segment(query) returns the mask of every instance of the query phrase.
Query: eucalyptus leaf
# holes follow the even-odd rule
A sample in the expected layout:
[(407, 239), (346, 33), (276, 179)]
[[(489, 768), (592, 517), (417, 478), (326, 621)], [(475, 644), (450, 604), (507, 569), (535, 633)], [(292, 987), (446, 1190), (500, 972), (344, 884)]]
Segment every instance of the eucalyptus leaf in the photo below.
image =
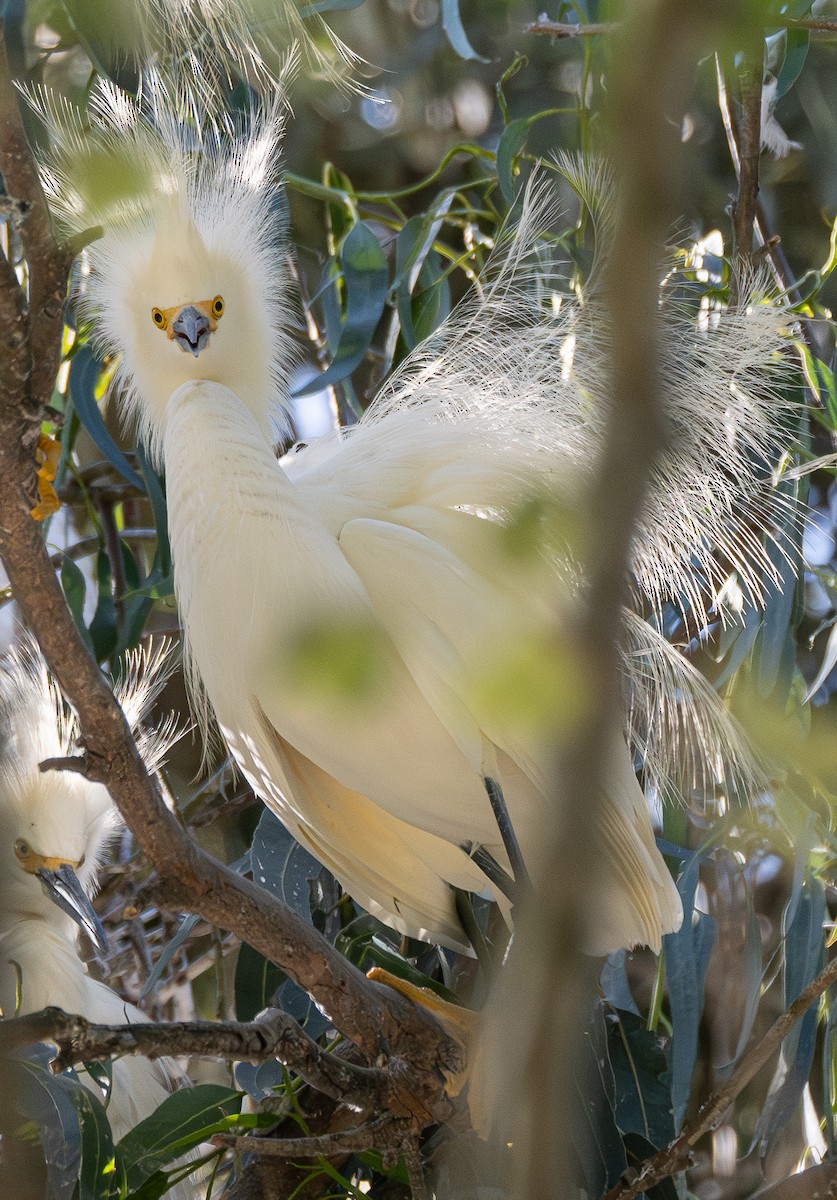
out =
[(680, 1129), (690, 1094), (693, 1072), (697, 1057), (699, 1025), (703, 1009), (704, 985), (709, 959), (716, 935), (716, 923), (712, 917), (702, 913), (695, 913), (694, 903), (699, 877), (700, 858), (696, 855), (680, 875), (677, 884), (683, 907), (683, 921), (679, 930), (665, 936), (665, 970), (670, 999), (673, 1033), (670, 1053), (671, 1095), (676, 1130)]
[(95, 388), (103, 367), (88, 344), (84, 344), (72, 358), (69, 374), (69, 390), (75, 410), (82, 424), (99, 450), (107, 460), (124, 478), (141, 492), (145, 490), (142, 481), (133, 469), (124, 454), (115, 443), (104, 423), (95, 395)]
[(361, 363), (370, 345), (383, 311), (389, 287), (386, 257), (375, 234), (365, 222), (357, 222), (343, 240), (340, 255), (345, 293), (345, 311), (334, 356), (328, 368), (293, 393), (297, 396), (309, 395), (333, 385), (347, 376)]
[(476, 61), (487, 64), (490, 60), (478, 54), (471, 45), (463, 26), (459, 9), (459, 0), (441, 0), (442, 18), (442, 25), (451, 46), (462, 59)]
[(241, 1092), (214, 1084), (200, 1084), (193, 1087), (183, 1088), (167, 1098), (157, 1110), (128, 1133), (118, 1144), (127, 1172), (128, 1187), (136, 1188), (154, 1172), (227, 1127), (227, 1118), (240, 1110)]

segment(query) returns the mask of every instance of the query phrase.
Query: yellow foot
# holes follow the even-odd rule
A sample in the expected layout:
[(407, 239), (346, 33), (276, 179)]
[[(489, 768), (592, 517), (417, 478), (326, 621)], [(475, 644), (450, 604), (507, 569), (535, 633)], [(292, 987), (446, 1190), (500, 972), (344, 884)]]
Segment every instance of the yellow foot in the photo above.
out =
[(60, 500), (52, 484), (56, 475), (61, 453), (61, 444), (48, 435), (40, 434), (35, 453), (38, 468), (36, 473), (39, 499), (37, 504), (31, 509), (30, 514), (35, 520), (42, 520), (58, 511), (60, 507)]
[(391, 988), (428, 1011), (439, 1021), (446, 1033), (461, 1044), (469, 1061), (462, 1071), (447, 1077), (445, 1091), (451, 1097), (458, 1097), (469, 1078), (472, 1041), (479, 1029), (481, 1014), (444, 1000), (429, 988), (420, 987), (394, 975), (377, 965), (367, 972), (368, 978)]

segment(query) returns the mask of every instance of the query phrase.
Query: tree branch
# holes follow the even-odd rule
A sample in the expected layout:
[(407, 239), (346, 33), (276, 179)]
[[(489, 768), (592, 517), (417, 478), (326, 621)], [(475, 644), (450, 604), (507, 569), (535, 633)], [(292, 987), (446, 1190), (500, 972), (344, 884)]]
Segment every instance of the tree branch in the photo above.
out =
[(778, 1017), (759, 1043), (749, 1051), (723, 1086), (714, 1092), (702, 1106), (694, 1119), (685, 1125), (680, 1135), (669, 1145), (644, 1163), (633, 1181), (616, 1184), (606, 1195), (603, 1200), (632, 1200), (662, 1180), (677, 1172), (682, 1166), (694, 1145), (708, 1132), (714, 1128), (730, 1105), (779, 1048), (783, 1040), (814, 1002), (837, 981), (837, 958), (834, 958), (822, 972), (811, 981), (792, 1004)]
[(59, 1050), (51, 1068), (57, 1073), (81, 1063), (106, 1059), (114, 1055), (140, 1055), (152, 1059), (169, 1056), (195, 1055), (229, 1058), (257, 1063), (276, 1058), (317, 1090), (337, 1101), (349, 1101), (359, 1107), (386, 1107), (388, 1075), (382, 1069), (362, 1067), (324, 1051), (291, 1016), (278, 1009), (268, 1009), (252, 1022), (220, 1022), (198, 1021), (114, 1025), (96, 1024), (79, 1015), (68, 1014), (54, 1007), (0, 1023), (0, 1055), (36, 1041), (53, 1042)]

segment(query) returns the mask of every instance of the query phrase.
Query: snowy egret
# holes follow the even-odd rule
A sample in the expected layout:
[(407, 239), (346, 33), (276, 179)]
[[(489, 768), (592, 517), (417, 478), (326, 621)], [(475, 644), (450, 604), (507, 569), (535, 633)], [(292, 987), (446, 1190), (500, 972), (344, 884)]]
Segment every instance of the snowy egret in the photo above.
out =
[[(147, 1016), (103, 983), (91, 978), (78, 954), (76, 920), (96, 939), (104, 933), (87, 895), (94, 889), (100, 858), (119, 820), (106, 789), (74, 772), (38, 769), (42, 761), (75, 753), (76, 727), (50, 679), (43, 659), (31, 643), (24, 642), (0, 664), (0, 1003), (5, 1017), (29, 1013), (53, 1005), (96, 1022), (119, 1024), (147, 1021)], [(115, 1060), (107, 1113), (116, 1140), (154, 1111), (184, 1078), (182, 1071), (169, 1061), (128, 1057)], [(145, 656), (143, 669), (129, 672), (119, 692), (120, 701), (135, 730), (155, 691), (155, 678), (159, 680), (161, 655)], [(139, 735), (143, 752), (150, 767), (164, 753), (169, 738)], [(81, 1071), (81, 1077), (100, 1096), (97, 1086)]]
[[(539, 497), (561, 511), (581, 495), (602, 439), (607, 403), (607, 320), (595, 302), (543, 305), (548, 283), (533, 266), (544, 206), (537, 187), (529, 188), (515, 230), (499, 251), (491, 279), (396, 373), (359, 424), (277, 460), (273, 447), (275, 423), (287, 425), (289, 370), (287, 240), (276, 180), (283, 111), (277, 100), (232, 126), (217, 120), (201, 141), (185, 117), (192, 109), (175, 84), (150, 76), (141, 105), (104, 82), (92, 98), (91, 123), (43, 93), (34, 98), (51, 130), (53, 157), (46, 181), (56, 210), (73, 231), (102, 223), (106, 233), (89, 248), (91, 271), (82, 300), (103, 354), (118, 357), (116, 385), (166, 476), (176, 590), (197, 706), (210, 705), (232, 753), (260, 796), (359, 903), (402, 932), (461, 948), (465, 943), (453, 891), (494, 887), (479, 863), (512, 867), (486, 791), (499, 784), (524, 857), (536, 867), (539, 833), (549, 808), (552, 749), (547, 731), (499, 700), (504, 671), (532, 661), (582, 592), (570, 545), (543, 545), (524, 565), (502, 551), (504, 535)], [(765, 489), (753, 476), (753, 457), (771, 456), (780, 440), (767, 362), (783, 347), (780, 313), (755, 303), (748, 313), (725, 314), (708, 333), (672, 305), (663, 307), (664, 378), (673, 445), (657, 471), (632, 563), (635, 593), (656, 614), (667, 599), (704, 622), (708, 595), (731, 570), (756, 600), (771, 565), (763, 547)], [(660, 941), (681, 922), (680, 899), (660, 854), (626, 739), (615, 736), (607, 748), (600, 825), (603, 862), (588, 947), (593, 953)], [(669, 788), (673, 738), (695, 760), (737, 757), (737, 733), (709, 689), (637, 613), (632, 614), (625, 662), (632, 745), (643, 752), (648, 777)], [(117, 154), (145, 177), (146, 190), (107, 206), (91, 205), (72, 163), (94, 154)], [(341, 698), (328, 690), (327, 648), (354, 639), (374, 666), (369, 694)]]

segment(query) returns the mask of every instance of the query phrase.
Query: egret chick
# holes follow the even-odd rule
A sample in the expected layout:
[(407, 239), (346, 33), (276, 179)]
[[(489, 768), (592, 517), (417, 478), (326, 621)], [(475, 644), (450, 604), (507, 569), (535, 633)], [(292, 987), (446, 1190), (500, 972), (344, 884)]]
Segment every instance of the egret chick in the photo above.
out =
[[(147, 1022), (147, 1015), (88, 974), (77, 947), (77, 921), (96, 941), (104, 935), (89, 898), (96, 885), (98, 867), (107, 844), (120, 822), (106, 789), (75, 772), (38, 769), (43, 760), (75, 754), (77, 730), (35, 645), (26, 641), (0, 664), (0, 1005), (5, 1016), (23, 1015), (53, 1005), (98, 1023)], [(113, 1082), (107, 1110), (115, 1141), (152, 1113), (185, 1077), (172, 1062), (125, 1056), (113, 1062)], [(143, 670), (131, 669), (119, 691), (120, 703), (135, 730), (160, 684), (161, 653), (145, 656)], [(151, 768), (165, 751), (169, 738), (141, 735), (139, 745)], [(99, 1087), (82, 1071), (79, 1076), (101, 1098)]]
[[(556, 616), (568, 619), (582, 589), (570, 544), (542, 546), (525, 570), (499, 549), (520, 510), (546, 496), (559, 509), (580, 495), (602, 441), (607, 401), (607, 319), (594, 304), (546, 308), (532, 256), (544, 210), (536, 187), (528, 191), (515, 233), (506, 239), (490, 280), (396, 374), (357, 426), (277, 461), (272, 444), (276, 422), (287, 427), (288, 377), (294, 359), (285, 329), (292, 309), (285, 262), (286, 234), (276, 179), (281, 106), (255, 112), (235, 130), (218, 123), (198, 148), (184, 135), (176, 86), (148, 79), (143, 110), (105, 83), (94, 98), (92, 143), (80, 121), (41, 95), (40, 108), (52, 127), (55, 160), (46, 182), (59, 213), (73, 229), (103, 223), (106, 235), (89, 248), (91, 271), (83, 301), (103, 354), (118, 356), (117, 384), (166, 478), (175, 586), (197, 705), (208, 702), (235, 758), (259, 795), (360, 904), (403, 933), (464, 948), (454, 891), (496, 889), (497, 873), (481, 869), (492, 860), (507, 872), (513, 869), (486, 791), (498, 783), (523, 852), (539, 885), (537, 854), (550, 813), (551, 733), (492, 700), (491, 669), (546, 644)], [(765, 498), (752, 477), (751, 456), (771, 454), (779, 439), (764, 362), (783, 344), (776, 313), (760, 310), (722, 319), (717, 331), (704, 336), (687, 316), (667, 317), (664, 374), (674, 448), (658, 470), (632, 565), (637, 594), (657, 613), (668, 599), (705, 618), (706, 589), (719, 582), (718, 545), (755, 599), (770, 565), (760, 540)], [(588, 950), (598, 954), (639, 943), (655, 948), (682, 920), (679, 897), (656, 843), (627, 742), (615, 733), (603, 753), (599, 888), (592, 898)], [(669, 733), (692, 747), (693, 758), (741, 749), (715, 697), (647, 624), (634, 614), (625, 668), (634, 742), (645, 754), (649, 778), (671, 788)], [(73, 154), (98, 143), (143, 164), (150, 187), (130, 204), (93, 212), (74, 186)], [(332, 632), (357, 642), (375, 667), (369, 695), (341, 699), (318, 690), (314, 645)]]

